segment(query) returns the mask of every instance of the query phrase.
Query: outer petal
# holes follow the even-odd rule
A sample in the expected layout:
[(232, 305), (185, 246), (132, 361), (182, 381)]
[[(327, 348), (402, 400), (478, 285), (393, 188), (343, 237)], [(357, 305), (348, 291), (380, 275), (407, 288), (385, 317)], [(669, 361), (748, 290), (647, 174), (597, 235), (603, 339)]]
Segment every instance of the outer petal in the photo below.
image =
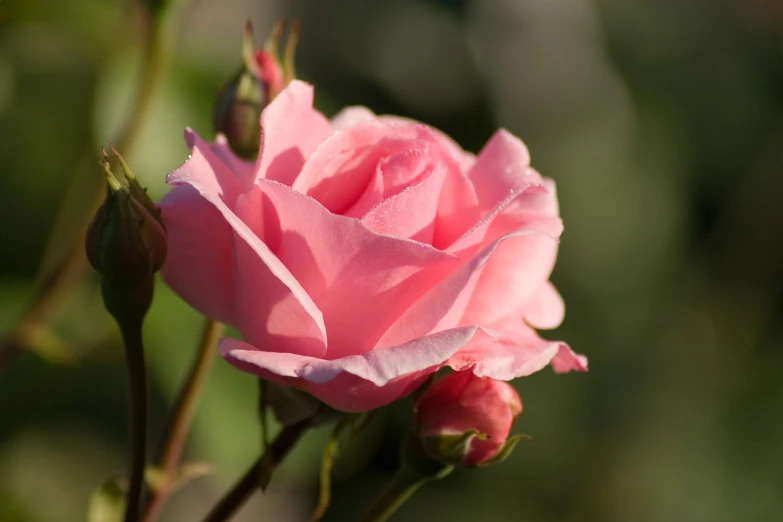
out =
[(439, 368), (460, 349), (474, 339), (488, 339), (490, 335), (475, 327), (469, 327), (444, 331), (397, 346), (333, 360), (325, 360), (290, 354), (276, 354), (262, 351), (241, 341), (233, 339), (222, 339), (219, 348), (220, 352), (227, 361), (240, 369), (280, 383), (305, 389), (332, 407), (345, 411), (365, 411), (382, 406), (400, 398), (414, 389), (431, 373)]
[(238, 195), (248, 187), (246, 170), (233, 170), (239, 164), (232, 160), (233, 154), (225, 149), (219, 144), (206, 142), (192, 129), (186, 128), (184, 133), (186, 142), (192, 154), (198, 155), (198, 159), (194, 162), (187, 162), (167, 176), (166, 181), (170, 184), (186, 183), (191, 179), (195, 180), (204, 192), (208, 192), (219, 198), (229, 206), (232, 206)]
[(314, 200), (278, 183), (262, 182), (237, 204), (237, 212), (267, 244), (322, 311), (328, 334), (328, 360), (370, 351), (390, 323), (430, 288), (456, 268), (459, 262), (455, 257), (418, 242), (378, 234), (368, 229), (358, 220), (332, 214)]
[(468, 175), (476, 191), (481, 208), (488, 210), (493, 208), (507, 197), (510, 192), (514, 192), (523, 186), (539, 182), (541, 179), (530, 179), (536, 173), (528, 168), (530, 164), (530, 158), (528, 150), (520, 140), (502, 128), (496, 132), (483, 148)]
[(558, 327), (563, 321), (565, 314), (565, 304), (562, 298), (551, 282), (547, 281), (534, 293), (532, 298), (524, 307), (524, 319), (532, 326), (539, 329), (552, 329)]
[(168, 253), (162, 272), (163, 279), (182, 299), (207, 316), (226, 323), (232, 322), (234, 312), (232, 233), (231, 228), (218, 210), (191, 186), (177, 186), (165, 195), (160, 206), (168, 235)]
[(507, 316), (511, 310), (518, 310), (532, 299), (534, 293), (543, 282), (547, 280), (554, 265), (557, 247), (557, 239), (540, 233), (522, 233), (516, 232), (505, 235), (497, 241), (495, 251), (485, 266), (473, 292), (462, 320), (464, 324), (474, 324), (487, 325)]
[[(166, 222), (170, 233), (181, 239), (173, 246), (186, 254), (178, 255), (172, 263), (167, 262), (165, 276), (175, 289), (184, 290), (186, 285), (196, 295), (182, 294), (194, 307), (205, 313), (219, 311), (225, 322), (241, 329), (247, 338), (271, 351), (285, 351), (320, 356), (326, 351), (326, 335), (321, 312), (287, 269), (269, 250), (267, 246), (235, 214), (224, 201), (225, 193), (216, 181), (215, 173), (209, 160), (210, 150), (196, 142), (189, 161), (168, 176), (168, 182), (176, 187), (164, 199), (164, 206), (184, 190), (191, 201), (198, 201), (198, 197), (190, 191), (195, 190), (203, 200), (196, 208), (204, 211), (210, 204), (215, 210), (204, 213), (208, 220), (203, 231), (204, 239), (199, 239), (199, 234), (182, 232), (184, 224), (178, 225), (181, 221)], [(211, 261), (208, 251), (204, 251), (205, 259), (202, 263), (197, 249), (210, 246), (204, 241), (216, 241), (220, 252), (233, 252), (232, 264), (225, 266), (225, 255), (219, 263)], [(211, 305), (209, 300), (214, 298), (221, 305)], [(193, 256), (188, 267), (186, 253)], [(164, 209), (164, 221), (167, 212), (173, 216), (178, 216)], [(222, 270), (222, 277), (216, 277), (217, 270)], [(237, 203), (243, 199), (243, 195), (237, 198)], [(224, 286), (230, 282), (231, 288)], [(192, 224), (186, 226), (193, 230)]]
[(363, 106), (350, 106), (344, 108), (330, 120), (330, 125), (334, 131), (339, 131), (364, 123), (376, 120), (378, 118), (373, 111)]
[(247, 187), (252, 183), (255, 170), (255, 163), (243, 159), (235, 155), (231, 150), (225, 135), (220, 133), (216, 135), (215, 142), (207, 144), (212, 152), (225, 163), (238, 179), (242, 180), (242, 186)]
[[(487, 372), (493, 371), (496, 379), (504, 379), (495, 375), (505, 375), (504, 371), (516, 371), (519, 376), (524, 376), (524, 364), (529, 364), (535, 367), (536, 363), (524, 361), (535, 361), (534, 353), (538, 352), (550, 362), (555, 372), (562, 373), (572, 371), (587, 372), (587, 358), (581, 355), (575, 354), (565, 343), (558, 341), (548, 341), (540, 338), (532, 328), (524, 323), (521, 319), (513, 314), (510, 315), (487, 328), (504, 341), (497, 346), (480, 346), (475, 344), (468, 348), (473, 350), (475, 360), (482, 359), (487, 363), (482, 362), (476, 368), (486, 368)], [(510, 370), (503, 370), (503, 356), (512, 357), (515, 363), (510, 363)], [(517, 353), (515, 347), (521, 348), (521, 352)], [(497, 362), (498, 368), (493, 367)]]
[(295, 79), (265, 108), (261, 116), (262, 136), (261, 150), (255, 171), (255, 180), (263, 178), (280, 182), (290, 186), (295, 180), (306, 160), (315, 148), (332, 133), (328, 120), (318, 111), (313, 108), (313, 87)]
[(487, 340), (474, 343), (460, 351), (447, 361), (447, 365), (458, 371), (472, 370), (474, 374), (480, 377), (488, 377), (500, 380), (511, 380), (518, 377), (528, 376), (542, 369), (552, 362), (559, 353), (562, 343), (545, 341), (541, 339), (531, 339), (523, 343), (516, 343), (508, 341)]

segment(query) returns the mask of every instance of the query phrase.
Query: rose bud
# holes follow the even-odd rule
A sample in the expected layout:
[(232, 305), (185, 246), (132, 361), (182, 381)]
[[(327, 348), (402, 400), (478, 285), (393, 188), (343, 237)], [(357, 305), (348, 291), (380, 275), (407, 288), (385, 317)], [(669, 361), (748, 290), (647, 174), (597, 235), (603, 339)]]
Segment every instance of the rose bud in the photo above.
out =
[(90, 263), (102, 276), (102, 286), (107, 307), (112, 314), (143, 314), (150, 307), (153, 276), (163, 265), (167, 252), (167, 234), (158, 209), (148, 196), (117, 151), (112, 149), (116, 155), (125, 176), (117, 176), (113, 173), (105, 149), (101, 163), (107, 178), (107, 192), (105, 200), (93, 219), (87, 232), (85, 244), (86, 254)]
[(520, 436), (508, 438), (513, 421), (522, 411), (522, 403), (516, 391), (507, 382), (475, 376), (472, 371), (457, 371), (436, 381), (421, 394), (415, 405), (416, 430), (425, 451), (434, 459), (447, 464), (458, 466), (474, 466), (485, 465), (505, 459), (518, 441)]
[(216, 101), (213, 113), (213, 124), (216, 132), (224, 134), (233, 152), (243, 159), (254, 159), (258, 152), (260, 141), (260, 131), (259, 120), (262, 111), (293, 76), (292, 68), (289, 63), (293, 61), (293, 54), (296, 41), (296, 27), (292, 28), (286, 48), (285, 63), (281, 66), (277, 50), (283, 26), (278, 24), (265, 49), (255, 50), (253, 46), (253, 28), (249, 19), (246, 25), (243, 50), (243, 63), (239, 70), (221, 90)]

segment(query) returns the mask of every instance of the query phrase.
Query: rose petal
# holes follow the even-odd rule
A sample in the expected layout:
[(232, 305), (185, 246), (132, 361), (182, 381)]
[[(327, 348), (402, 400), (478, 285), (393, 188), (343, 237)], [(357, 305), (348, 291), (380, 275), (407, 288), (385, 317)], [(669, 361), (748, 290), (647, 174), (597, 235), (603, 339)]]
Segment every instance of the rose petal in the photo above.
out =
[[(222, 198), (221, 187), (216, 184), (212, 164), (207, 160), (209, 149), (196, 142), (189, 160), (168, 178), (168, 182), (176, 187), (169, 194), (175, 194), (185, 186), (194, 188), (203, 199), (211, 204), (222, 217), (222, 222), (210, 213), (213, 219), (205, 223), (205, 228), (199, 231), (208, 240), (220, 237), (219, 249), (227, 249), (224, 239), (232, 242), (234, 255), (230, 266), (219, 265), (231, 277), (214, 278), (215, 264), (200, 264), (197, 249), (204, 243), (194, 242), (177, 247), (194, 255), (192, 270), (187, 271), (193, 305), (201, 310), (220, 308), (226, 314), (221, 305), (205, 306), (204, 302), (217, 295), (223, 304), (228, 295), (234, 302), (226, 322), (241, 329), (248, 340), (271, 351), (285, 351), (320, 356), (326, 350), (326, 333), (321, 313), (299, 283), (261, 240), (231, 211)], [(168, 264), (167, 280), (176, 281), (175, 268), (182, 265)], [(202, 269), (204, 280), (195, 280)], [(237, 204), (245, 198), (244, 194), (237, 197)], [(226, 288), (227, 280), (232, 284), (232, 288)], [(267, 317), (266, 324), (258, 320)], [(198, 234), (191, 234), (190, 240)], [(180, 287), (187, 283), (184, 279)]]
[(481, 340), (463, 348), (447, 361), (447, 365), (457, 371), (472, 370), (474, 374), (480, 377), (488, 377), (500, 380), (509, 380), (530, 375), (542, 369), (552, 362), (558, 354), (562, 343), (551, 342), (536, 338), (530, 339), (523, 343), (516, 343), (505, 340)]
[(261, 116), (262, 136), (259, 157), (255, 171), (255, 181), (261, 178), (280, 182), (291, 186), (310, 155), (332, 132), (328, 120), (318, 111), (313, 108), (313, 86), (294, 79), (265, 109)]
[(226, 160), (226, 154), (219, 145), (207, 143), (192, 129), (186, 128), (184, 133), (186, 142), (192, 154), (195, 150), (200, 158), (195, 161), (188, 161), (167, 175), (166, 182), (171, 185), (194, 182), (207, 191), (217, 196), (228, 205), (232, 205), (236, 198), (246, 187), (246, 179), (242, 179), (243, 173), (232, 171)]
[(339, 131), (364, 123), (376, 120), (377, 116), (371, 110), (366, 107), (360, 106), (350, 106), (344, 108), (336, 115), (331, 119), (330, 124), (334, 131)]
[(233, 303), (232, 272), (233, 260), (231, 230), (227, 222), (213, 204), (204, 199), (194, 188), (184, 185), (176, 187), (165, 195), (160, 205), (163, 219), (167, 227), (168, 245), (167, 257), (162, 270), (162, 275), (167, 284), (184, 300), (205, 315), (221, 322), (232, 323), (234, 307)]
[(529, 152), (523, 142), (504, 129), (500, 129), (494, 134), (481, 151), (475, 163), (468, 173), (468, 177), (474, 186), (478, 199), (479, 205), (483, 212), (489, 211), (499, 203), (507, 198), (509, 194), (517, 191), (524, 186), (542, 183), (542, 179), (535, 170), (529, 168), (530, 162)]
[[(369, 121), (338, 132), (322, 143), (310, 157), (293, 185), (294, 190), (311, 196), (333, 213), (359, 215), (355, 206), (365, 193), (379, 167), (385, 168), (382, 195), (377, 201), (371, 200), (372, 205), (368, 209), (403, 189), (423, 173), (423, 164), (437, 162), (437, 156), (430, 150), (430, 146), (441, 147), (430, 131), (420, 126), (392, 126), (376, 121)], [(380, 165), (385, 161), (390, 162), (384, 166)]]
[(358, 220), (332, 214), (314, 200), (278, 183), (265, 181), (238, 201), (237, 212), (266, 243), (314, 301), (323, 314), (328, 336), (327, 359), (335, 359), (370, 350), (393, 320), (429, 289), (457, 266), (457, 258), (418, 242), (378, 234), (368, 229)]
[(235, 155), (231, 149), (226, 137), (223, 133), (218, 133), (215, 138), (215, 142), (209, 143), (208, 146), (215, 155), (222, 160), (231, 172), (242, 181), (243, 187), (249, 186), (252, 182), (255, 170), (255, 163), (250, 161), (245, 160)]
[(508, 253), (509, 243), (514, 251), (515, 243), (521, 241), (525, 244), (554, 242), (553, 239), (535, 230), (519, 230), (497, 239), (479, 252), (471, 259), (442, 280), (419, 299), (395, 321), (378, 342), (377, 348), (399, 344), (430, 333), (459, 326), (480, 325), (491, 324), (494, 317), (500, 311), (505, 316), (518, 309), (519, 291), (529, 284), (525, 277), (531, 260), (535, 263), (536, 259), (517, 259), (515, 266), (508, 269), (516, 273), (516, 278), (509, 277), (506, 286), (493, 286), (495, 302), (487, 302), (486, 286), (478, 292), (478, 300), (487, 307), (486, 314), (479, 310), (475, 296), (483, 279), (486, 268), (494, 265), (494, 256), (501, 256), (504, 260)]
[[(558, 373), (573, 371), (587, 372), (587, 358), (581, 355), (575, 354), (565, 343), (558, 341), (548, 341), (540, 338), (532, 328), (514, 314), (509, 314), (508, 316), (489, 326), (487, 330), (494, 333), (497, 337), (510, 346), (517, 346), (530, 355), (535, 351), (546, 352), (547, 356), (551, 355), (550, 361), (554, 371)], [(496, 353), (492, 350), (506, 350), (502, 347), (494, 347), (487, 351), (486, 354)]]
[(423, 180), (384, 200), (362, 217), (362, 223), (370, 229), (377, 233), (412, 239), (427, 244), (431, 243), (433, 237), (435, 221), (438, 205), (438, 198), (445, 176), (443, 166), (436, 166), (429, 175), (425, 175)]
[(497, 242), (497, 246), (491, 257), (483, 268), (480, 278), (476, 284), (462, 320), (464, 324), (490, 324), (508, 315), (510, 311), (517, 310), (530, 301), (534, 293), (542, 283), (547, 280), (553, 268), (558, 244), (556, 239), (544, 234), (527, 232), (523, 234), (513, 233), (505, 235)]
[(524, 307), (524, 319), (532, 326), (539, 329), (550, 329), (557, 328), (563, 321), (565, 314), (565, 304), (562, 298), (551, 282), (546, 281), (533, 295), (531, 300)]
[(325, 360), (297, 355), (268, 353), (236, 339), (222, 339), (219, 348), (221, 355), (231, 364), (240, 369), (283, 384), (301, 387), (334, 408), (354, 412), (371, 410), (397, 400), (417, 387), (423, 380), (474, 338), (490, 338), (489, 334), (476, 327), (449, 330), (414, 340), (405, 344), (332, 360)]
[(466, 259), (471, 258), (479, 250), (485, 247), (504, 235), (514, 231), (523, 229), (534, 230), (557, 239), (563, 231), (562, 221), (557, 216), (547, 216), (535, 211), (531, 211), (530, 207), (537, 204), (539, 200), (551, 197), (551, 195), (543, 184), (530, 184), (518, 188), (496, 206), (477, 221), (449, 246), (445, 250)]

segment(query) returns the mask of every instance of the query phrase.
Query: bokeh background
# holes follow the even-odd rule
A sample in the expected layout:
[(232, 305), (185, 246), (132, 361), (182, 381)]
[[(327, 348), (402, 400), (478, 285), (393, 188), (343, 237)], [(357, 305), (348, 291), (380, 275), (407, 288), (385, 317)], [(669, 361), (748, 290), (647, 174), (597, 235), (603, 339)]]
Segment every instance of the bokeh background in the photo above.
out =
[[(317, 105), (329, 115), (346, 105), (363, 104), (378, 112), (403, 114), (443, 128), (469, 150), (477, 151), (498, 125), (525, 139), (537, 169), (557, 182), (566, 229), (554, 278), (569, 309), (563, 326), (546, 336), (565, 340), (591, 360), (588, 374), (555, 375), (549, 369), (515, 382), (526, 408), (515, 429), (531, 435), (504, 465), (460, 472), (423, 490), (402, 508), (395, 520), (570, 522), (759, 522), (783, 520), (783, 320), (783, 3), (777, 0), (263, 0), (189, 0), (168, 21), (166, 46), (171, 54), (138, 142), (128, 159), (155, 198), (165, 192), (164, 175), (188, 156), (181, 132), (186, 125), (210, 136), (210, 111), (216, 89), (238, 66), (244, 20), (252, 16), (259, 44), (279, 16), (297, 16), (303, 28), (298, 57), (298, 74), (316, 85)], [(50, 268), (74, 241), (101, 174), (95, 162), (100, 145), (116, 134), (138, 82), (142, 22), (133, 3), (105, 0), (0, 0), (0, 334), (9, 331), (28, 303), (38, 275)], [(84, 520), (90, 490), (107, 478), (124, 473), (127, 447), (125, 378), (118, 333), (101, 306), (95, 278), (90, 274), (58, 307), (50, 328), (0, 376), (0, 520), (7, 522), (66, 522)], [(218, 360), (208, 382), (189, 441), (188, 460), (210, 463), (214, 472), (176, 494), (162, 520), (198, 520), (259, 452), (256, 382)], [(381, 413), (338, 462), (329, 521), (353, 520), (395, 469), (397, 444), (409, 425), (410, 403), (405, 400)], [(152, 437), (157, 438), (200, 333), (201, 318), (160, 284), (146, 332), (152, 394)], [(306, 521), (315, 501), (318, 459), (327, 431), (311, 433), (286, 463), (266, 496), (257, 495), (237, 521)]]

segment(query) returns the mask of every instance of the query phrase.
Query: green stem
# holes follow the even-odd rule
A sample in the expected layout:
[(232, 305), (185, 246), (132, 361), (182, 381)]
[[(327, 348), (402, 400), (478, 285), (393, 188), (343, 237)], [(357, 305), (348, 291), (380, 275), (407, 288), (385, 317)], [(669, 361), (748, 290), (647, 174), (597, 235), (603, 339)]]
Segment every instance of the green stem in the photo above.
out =
[(146, 409), (147, 397), (145, 371), (144, 352), (142, 340), (142, 319), (129, 321), (119, 321), (123, 339), (127, 370), (130, 398), (130, 436), (131, 442), (130, 483), (127, 498), (126, 510), (124, 518), (125, 522), (135, 522), (139, 520), (140, 502), (143, 486), (146, 450)]
[[(102, 178), (96, 177), (97, 182), (91, 200), (85, 211), (76, 243), (66, 254), (63, 260), (57, 264), (50, 274), (46, 275), (36, 291), (29, 305), (10, 333), (0, 343), (0, 372), (9, 365), (29, 346), (42, 325), (54, 311), (66, 293), (81, 277), (87, 265), (83, 250), (82, 241), (90, 220), (102, 204), (104, 197), (104, 183)], [(115, 143), (116, 148), (125, 154), (135, 145), (141, 128), (149, 110), (157, 81), (162, 70), (164, 61), (163, 36), (163, 21), (158, 17), (148, 13), (144, 45), (144, 63), (138, 89), (126, 121)], [(85, 157), (90, 159), (84, 165), (92, 165), (94, 153), (90, 151)], [(51, 245), (58, 234), (52, 234), (49, 241)]]
[(401, 459), (399, 471), (395, 475), (380, 498), (375, 502), (361, 520), (361, 522), (383, 522), (389, 519), (405, 501), (409, 499), (419, 488), (428, 483), (444, 478), (454, 470), (453, 466), (435, 461), (427, 455), (419, 440), (414, 434), (410, 433), (402, 442), (401, 449)]
[(336, 425), (329, 439), (324, 447), (321, 464), (320, 475), (319, 495), (317, 505), (311, 517), (311, 522), (316, 522), (322, 519), (330, 504), (331, 498), (331, 476), (335, 461), (339, 453), (339, 442), (341, 433), (345, 430), (352, 420), (344, 419)]
[(199, 394), (214, 362), (217, 353), (216, 347), (224, 329), (222, 324), (207, 318), (204, 328), (199, 348), (184, 384), (179, 394), (173, 414), (164, 439), (165, 443), (160, 460), (160, 467), (163, 472), (164, 480), (162, 485), (152, 493), (142, 518), (143, 522), (151, 522), (157, 519), (166, 501), (175, 487), (177, 468), (181, 458), (187, 434), (193, 415)]
[(405, 468), (401, 468), (394, 476), (382, 494), (371, 507), (369, 511), (361, 518), (361, 522), (386, 522), (399, 508), (407, 500), (420, 488), (425, 484), (435, 479), (424, 478), (409, 472)]
[(257, 488), (264, 490), (268, 487), (275, 470), (310, 426), (310, 422), (306, 420), (299, 423), (284, 427), (266, 451), (224, 497), (218, 503), (206, 517), (203, 522), (222, 522), (228, 520), (244, 503)]

